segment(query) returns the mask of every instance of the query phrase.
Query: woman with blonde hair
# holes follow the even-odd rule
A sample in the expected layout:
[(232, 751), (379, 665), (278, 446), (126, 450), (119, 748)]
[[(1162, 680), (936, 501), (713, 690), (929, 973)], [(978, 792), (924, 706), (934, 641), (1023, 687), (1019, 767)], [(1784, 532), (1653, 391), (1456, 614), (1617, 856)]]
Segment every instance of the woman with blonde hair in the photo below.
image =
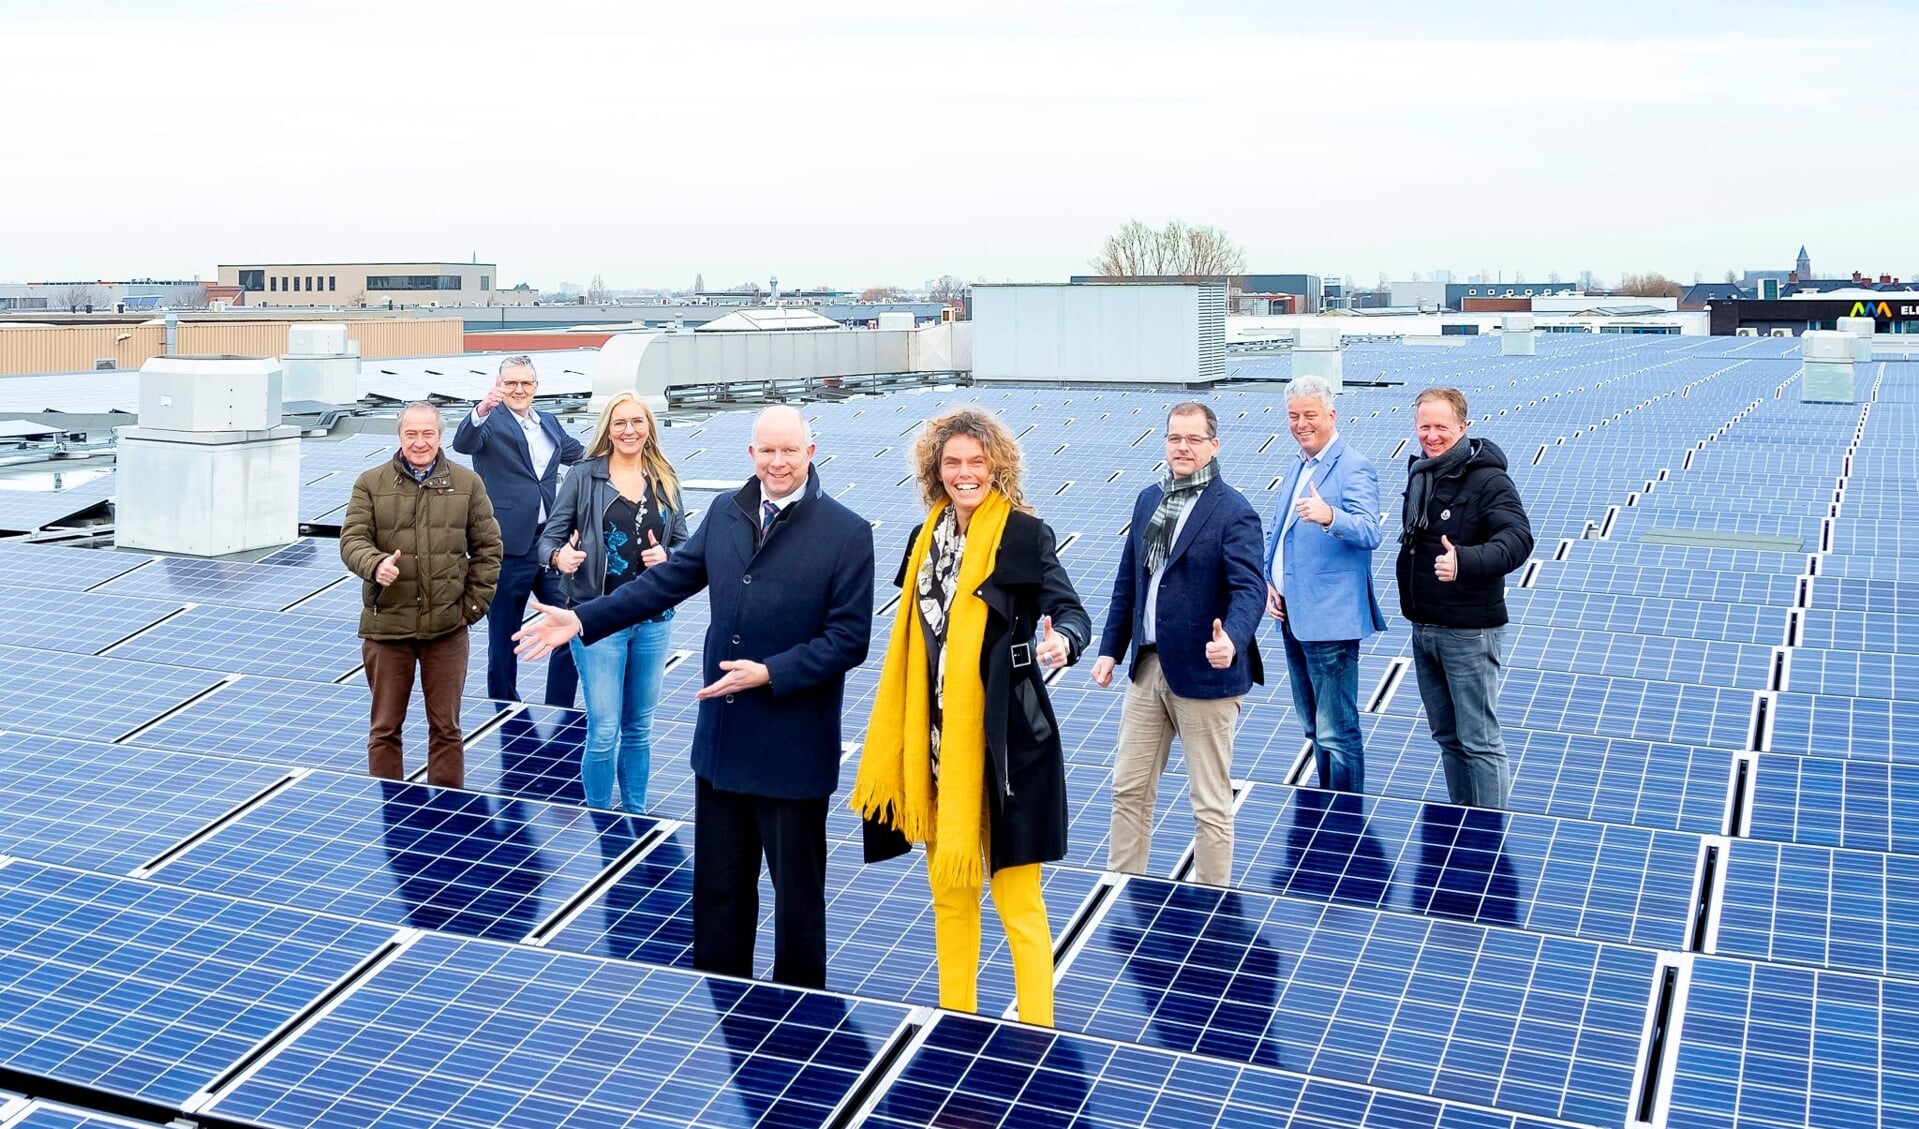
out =
[[(541, 559), (565, 575), (563, 587), (568, 607), (607, 594), (662, 561), (689, 536), (677, 476), (658, 443), (656, 419), (642, 396), (628, 390), (613, 397), (606, 406), (584, 459), (568, 472), (540, 542)], [(587, 805), (610, 808), (616, 775), (623, 811), (644, 811), (650, 766), (650, 729), (663, 678), (672, 611), (627, 628), (585, 647), (577, 638), (570, 643), (585, 696), (589, 727), (580, 771)]]
[(911, 536), (895, 583), (906, 589), (893, 625), (851, 802), (866, 820), (866, 861), (881, 862), (924, 842), (933, 901), (942, 1008), (976, 1012), (982, 890), (987, 876), (1011, 948), (1020, 1020), (1052, 1026), (1052, 945), (1041, 891), (1040, 864), (1064, 858), (1068, 840), (1063, 751), (1043, 673), (1075, 662), (1091, 635), (1090, 623), (1056, 554), (1055, 535), (1024, 501), (1019, 446), (997, 417), (966, 407), (928, 421), (914, 445), (913, 461), (928, 516)]

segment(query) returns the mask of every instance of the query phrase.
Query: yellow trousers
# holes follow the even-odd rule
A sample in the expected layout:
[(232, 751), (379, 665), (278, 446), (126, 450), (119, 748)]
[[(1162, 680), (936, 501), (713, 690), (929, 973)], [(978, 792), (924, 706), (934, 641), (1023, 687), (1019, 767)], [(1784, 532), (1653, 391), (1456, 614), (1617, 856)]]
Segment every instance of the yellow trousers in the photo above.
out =
[[(1053, 957), (1049, 923), (1042, 895), (1040, 863), (1005, 868), (990, 876), (992, 897), (1008, 940), (1014, 971), (1019, 1020), (1048, 1028), (1054, 1025)], [(982, 886), (943, 886), (933, 880), (928, 867), (935, 924), (941, 1007), (951, 1010), (978, 1013), (977, 985), (981, 943)], [(935, 848), (930, 836), (927, 847), (929, 861)]]

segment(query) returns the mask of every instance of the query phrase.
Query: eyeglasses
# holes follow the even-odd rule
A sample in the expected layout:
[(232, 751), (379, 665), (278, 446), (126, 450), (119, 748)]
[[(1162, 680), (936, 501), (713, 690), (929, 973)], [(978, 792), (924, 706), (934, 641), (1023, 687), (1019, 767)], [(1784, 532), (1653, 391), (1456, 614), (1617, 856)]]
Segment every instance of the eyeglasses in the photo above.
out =
[(609, 430), (618, 431), (638, 430), (642, 431), (646, 429), (645, 420), (641, 419), (623, 420), (617, 419), (609, 422)]
[(1167, 446), (1172, 447), (1186, 446), (1197, 447), (1216, 441), (1216, 436), (1208, 435), (1193, 435), (1169, 434), (1165, 437)]
[(518, 380), (502, 381), (502, 387), (509, 390), (530, 390), (536, 387), (537, 381)]

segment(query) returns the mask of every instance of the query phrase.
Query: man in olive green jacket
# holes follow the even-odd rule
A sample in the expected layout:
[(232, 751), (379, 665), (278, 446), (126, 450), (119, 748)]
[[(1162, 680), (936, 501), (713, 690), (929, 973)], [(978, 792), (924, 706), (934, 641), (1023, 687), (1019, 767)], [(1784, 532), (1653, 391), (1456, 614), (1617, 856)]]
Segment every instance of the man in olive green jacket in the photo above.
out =
[(339, 545), (343, 563), (363, 580), (363, 605), (359, 625), (365, 670), (372, 697), (368, 760), (370, 775), (400, 780), (404, 774), (401, 734), (418, 665), (429, 727), (428, 784), (462, 787), (465, 769), (459, 707), (468, 667), (468, 627), (483, 617), (493, 596), (502, 560), (502, 539), (488, 496), (477, 473), (446, 460), (440, 449), (442, 426), (437, 407), (419, 402), (408, 405), (399, 418), (400, 447), (390, 462), (366, 471), (355, 482)]

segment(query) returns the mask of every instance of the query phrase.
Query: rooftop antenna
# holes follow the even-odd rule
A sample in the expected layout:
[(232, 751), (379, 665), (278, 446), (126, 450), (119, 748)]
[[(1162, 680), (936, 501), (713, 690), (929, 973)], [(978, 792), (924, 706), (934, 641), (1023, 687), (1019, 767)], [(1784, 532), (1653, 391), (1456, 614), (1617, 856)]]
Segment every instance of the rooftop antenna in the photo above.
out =
[(779, 304), (779, 285), (777, 276), (775, 275), (770, 277), (770, 283), (771, 295), (770, 304), (776, 308)]

